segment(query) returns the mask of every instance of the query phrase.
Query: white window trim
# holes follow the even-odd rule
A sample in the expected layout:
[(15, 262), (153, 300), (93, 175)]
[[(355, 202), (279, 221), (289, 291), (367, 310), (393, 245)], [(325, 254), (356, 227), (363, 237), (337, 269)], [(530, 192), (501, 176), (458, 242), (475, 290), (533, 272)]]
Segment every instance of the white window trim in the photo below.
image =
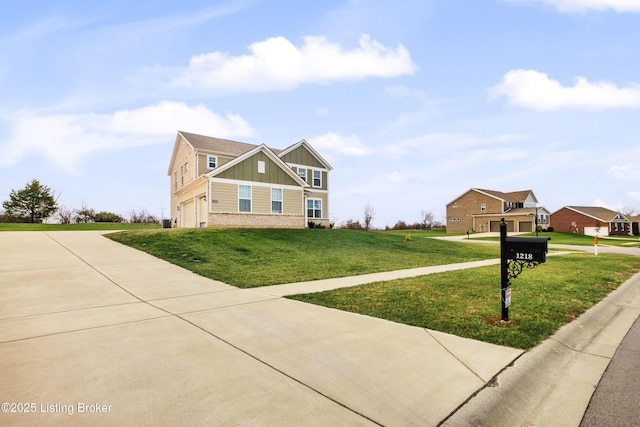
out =
[[(218, 167), (218, 157), (214, 155), (207, 155), (207, 168), (210, 169), (214, 169)], [(215, 166), (213, 167), (210, 166), (211, 162), (211, 159), (214, 159)]]
[[(309, 220), (316, 219), (322, 219), (323, 217), (323, 200), (320, 198), (307, 198), (307, 205), (306, 207), (307, 217)], [(320, 216), (318, 217), (315, 216), (315, 212), (316, 210), (314, 206), (310, 209), (312, 210), (314, 214), (313, 216), (309, 216), (309, 202), (315, 202), (315, 201), (319, 201), (320, 203)], [(312, 205), (313, 206), (315, 203), (312, 204)]]
[[(238, 212), (241, 213), (251, 213), (253, 208), (252, 197), (252, 186), (250, 185), (242, 184), (238, 184)], [(249, 197), (248, 199), (240, 197), (240, 187), (248, 187), (249, 189)], [(249, 200), (249, 211), (242, 211), (240, 205), (240, 201), (242, 200)]]
[[(274, 214), (283, 214), (284, 210), (284, 189), (280, 187), (272, 187), (271, 190), (271, 213)], [(273, 194), (273, 190), (280, 190), (281, 194), (281, 199), (279, 200), (275, 200), (274, 201)], [(278, 212), (273, 210), (273, 202), (275, 201), (276, 202), (280, 202), (280, 211)]]
[[(322, 171), (319, 169), (312, 169), (312, 173), (311, 184), (313, 188), (322, 188)], [(319, 174), (319, 185), (315, 185), (315, 173), (318, 172)]]

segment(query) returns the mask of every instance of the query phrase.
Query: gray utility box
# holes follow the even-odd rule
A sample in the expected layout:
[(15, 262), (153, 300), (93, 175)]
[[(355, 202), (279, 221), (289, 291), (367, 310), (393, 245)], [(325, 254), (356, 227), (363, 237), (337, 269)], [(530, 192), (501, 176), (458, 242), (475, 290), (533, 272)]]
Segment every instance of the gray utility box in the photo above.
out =
[(544, 263), (546, 260), (546, 254), (548, 251), (548, 243), (549, 237), (506, 237), (505, 243), (507, 259), (519, 261), (535, 262)]

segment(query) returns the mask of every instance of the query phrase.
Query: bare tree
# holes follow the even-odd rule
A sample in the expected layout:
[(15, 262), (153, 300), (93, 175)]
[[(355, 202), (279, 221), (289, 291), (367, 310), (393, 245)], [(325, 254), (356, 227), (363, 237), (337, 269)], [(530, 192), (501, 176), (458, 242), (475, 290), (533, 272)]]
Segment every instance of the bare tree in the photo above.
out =
[(370, 203), (367, 203), (367, 204), (364, 209), (364, 219), (365, 231), (368, 231), (372, 221), (375, 215), (375, 211), (373, 207)]
[(77, 223), (88, 223), (93, 222), (93, 218), (95, 214), (94, 209), (89, 208), (83, 200), (81, 208), (75, 211), (75, 218)]
[(422, 209), (421, 214), (421, 223), (422, 229), (427, 230), (431, 230), (433, 226), (434, 219), (434, 215), (430, 212)]
[(56, 214), (57, 219), (59, 220), (61, 224), (69, 224), (73, 222), (75, 215), (75, 211), (72, 209), (65, 206), (59, 206), (57, 211)]
[(160, 223), (160, 219), (151, 214), (144, 208), (139, 211), (132, 209), (130, 213), (129, 220), (132, 223), (137, 223), (156, 224)]

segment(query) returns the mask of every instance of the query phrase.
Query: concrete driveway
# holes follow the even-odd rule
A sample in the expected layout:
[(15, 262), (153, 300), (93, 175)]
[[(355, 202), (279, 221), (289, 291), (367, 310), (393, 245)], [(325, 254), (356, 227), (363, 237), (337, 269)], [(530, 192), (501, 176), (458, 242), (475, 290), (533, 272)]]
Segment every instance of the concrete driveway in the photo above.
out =
[(521, 355), (521, 351), (364, 316), (310, 305), (254, 290), (242, 290), (200, 276), (104, 238), (97, 232), (6, 232), (0, 233), (0, 388), (1, 425), (319, 425), (437, 425), (503, 369)]

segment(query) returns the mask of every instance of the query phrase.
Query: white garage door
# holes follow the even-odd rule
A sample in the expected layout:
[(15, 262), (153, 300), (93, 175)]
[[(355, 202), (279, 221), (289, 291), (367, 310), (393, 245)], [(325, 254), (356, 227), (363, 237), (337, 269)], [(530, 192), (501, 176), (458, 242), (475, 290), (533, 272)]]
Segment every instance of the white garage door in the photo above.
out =
[(183, 203), (181, 208), (182, 214), (182, 228), (196, 228), (196, 216), (195, 203), (192, 201)]

